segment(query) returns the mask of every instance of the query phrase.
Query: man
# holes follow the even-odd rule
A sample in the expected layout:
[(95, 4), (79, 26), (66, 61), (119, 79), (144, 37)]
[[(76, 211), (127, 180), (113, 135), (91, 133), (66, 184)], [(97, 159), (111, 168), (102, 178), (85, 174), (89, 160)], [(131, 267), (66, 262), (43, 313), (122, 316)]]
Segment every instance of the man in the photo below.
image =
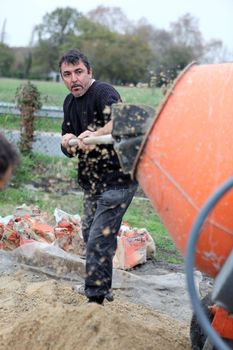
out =
[[(64, 83), (71, 93), (65, 99), (63, 107), (64, 111), (64, 120), (62, 126), (61, 148), (64, 154), (71, 157), (77, 154), (79, 159), (78, 168), (78, 182), (84, 191), (84, 211), (82, 221), (82, 229), (84, 240), (86, 244), (86, 265), (85, 294), (90, 302), (103, 303), (104, 299), (112, 300), (111, 288), (112, 282), (112, 260), (117, 247), (117, 234), (121, 225), (123, 216), (134, 196), (137, 186), (136, 182), (131, 180), (129, 175), (123, 173), (112, 145), (101, 145), (93, 147), (84, 143), (82, 139), (92, 136), (99, 136), (112, 133), (111, 104), (121, 102), (121, 97), (111, 85), (104, 82), (94, 80), (92, 76), (92, 69), (86, 56), (77, 49), (72, 49), (62, 56), (59, 62), (60, 73)], [(74, 138), (77, 140), (77, 147), (70, 147), (69, 141)]]
[(3, 134), (0, 134), (0, 190), (3, 189), (8, 182), (12, 174), (13, 169), (14, 167), (18, 162), (18, 155), (15, 149), (11, 143), (7, 140)]

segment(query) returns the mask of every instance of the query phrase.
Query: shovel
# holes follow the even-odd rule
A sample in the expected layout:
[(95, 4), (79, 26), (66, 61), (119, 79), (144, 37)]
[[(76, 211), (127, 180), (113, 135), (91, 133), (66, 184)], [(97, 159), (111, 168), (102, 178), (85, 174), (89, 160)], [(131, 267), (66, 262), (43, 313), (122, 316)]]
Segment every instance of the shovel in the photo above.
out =
[(108, 144), (113, 144), (114, 140), (111, 134), (106, 134), (108, 135), (94, 136), (82, 138), (79, 138), (80, 137), (74, 138), (69, 140), (69, 146), (75, 146), (79, 143), (78, 142), (79, 139), (82, 140), (85, 145), (91, 145)]
[[(113, 127), (112, 134), (110, 134), (99, 136), (92, 136), (82, 139), (83, 143), (87, 145), (113, 144), (114, 149), (116, 152), (121, 166), (124, 173), (129, 173), (133, 178), (134, 163), (138, 153), (144, 143), (145, 136), (150, 128), (155, 116), (155, 111), (152, 107), (145, 105), (140, 105), (121, 103), (111, 105), (111, 117), (113, 121)], [(69, 145), (73, 146), (77, 145), (77, 138), (69, 140)]]

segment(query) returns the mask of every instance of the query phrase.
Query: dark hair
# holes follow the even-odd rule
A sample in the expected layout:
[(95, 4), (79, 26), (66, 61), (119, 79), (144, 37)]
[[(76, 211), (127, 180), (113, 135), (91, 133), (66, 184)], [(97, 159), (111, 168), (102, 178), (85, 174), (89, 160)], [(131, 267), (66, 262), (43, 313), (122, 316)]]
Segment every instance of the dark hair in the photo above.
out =
[(88, 60), (88, 59), (80, 50), (76, 49), (71, 49), (67, 52), (60, 58), (59, 63), (59, 68), (61, 72), (61, 64), (65, 62), (69, 64), (73, 64), (73, 65), (81, 61), (86, 67), (88, 71), (89, 74), (91, 67), (91, 66)]
[(4, 135), (0, 133), (0, 178), (1, 180), (10, 166), (14, 167), (15, 166), (19, 163), (19, 156), (14, 146), (6, 139)]

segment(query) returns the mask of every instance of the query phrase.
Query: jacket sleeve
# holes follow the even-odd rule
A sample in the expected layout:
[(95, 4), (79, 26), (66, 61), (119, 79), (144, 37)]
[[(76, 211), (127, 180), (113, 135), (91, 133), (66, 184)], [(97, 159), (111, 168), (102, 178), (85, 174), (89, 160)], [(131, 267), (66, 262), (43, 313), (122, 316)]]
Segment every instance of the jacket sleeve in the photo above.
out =
[(111, 108), (107, 108), (109, 107), (113, 104), (122, 102), (121, 97), (114, 87), (109, 84), (105, 83), (104, 82), (99, 90), (98, 97), (98, 105), (99, 113), (101, 113), (105, 122), (106, 123), (111, 120)]
[[(69, 94), (64, 101), (63, 105), (63, 109), (64, 117), (61, 128), (61, 134), (62, 136), (66, 134), (66, 133), (70, 133), (75, 134), (70, 122), (70, 109), (72, 101), (72, 96), (73, 95)], [(67, 157), (72, 158), (73, 156), (73, 155), (67, 152), (66, 148), (64, 148), (61, 144), (61, 150)]]

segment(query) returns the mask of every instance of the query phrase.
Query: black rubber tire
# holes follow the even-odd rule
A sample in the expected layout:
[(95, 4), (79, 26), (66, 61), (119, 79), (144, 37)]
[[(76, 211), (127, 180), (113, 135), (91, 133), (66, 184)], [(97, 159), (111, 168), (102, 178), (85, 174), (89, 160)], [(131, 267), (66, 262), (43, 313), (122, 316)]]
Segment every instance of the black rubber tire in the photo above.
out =
[[(195, 314), (194, 313), (191, 320), (190, 329), (190, 335), (192, 350), (203, 350), (203, 347), (207, 338), (202, 329), (198, 323), (197, 319)], [(211, 298), (211, 293), (208, 293), (201, 301), (201, 303), (208, 318), (211, 324), (214, 316), (210, 311), (208, 307), (212, 305), (213, 304)], [(230, 347), (229, 348), (233, 350), (233, 340), (227, 340), (225, 339), (226, 344)], [(213, 350), (218, 350), (215, 348), (213, 348)]]
[[(204, 345), (207, 338), (207, 337), (198, 323), (196, 315), (193, 313), (190, 326), (190, 333), (191, 345), (193, 350), (202, 350)], [(213, 316), (208, 307), (213, 304), (211, 300), (211, 293), (208, 293), (201, 301), (201, 303), (207, 316), (210, 321), (211, 323), (213, 319)]]

